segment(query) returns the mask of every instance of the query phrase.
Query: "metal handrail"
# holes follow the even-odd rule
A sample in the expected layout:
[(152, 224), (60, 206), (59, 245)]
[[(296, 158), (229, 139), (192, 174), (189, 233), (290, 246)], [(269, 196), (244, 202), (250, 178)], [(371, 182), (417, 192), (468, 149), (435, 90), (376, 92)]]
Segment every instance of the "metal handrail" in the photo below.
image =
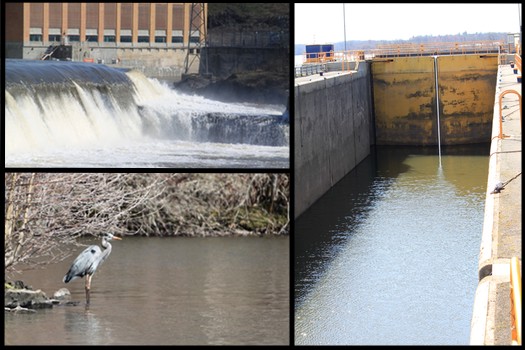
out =
[(522, 305), (521, 295), (522, 288), (520, 264), (517, 257), (512, 257), (510, 264), (510, 287), (511, 309), (511, 325), (512, 345), (522, 345), (522, 328), (521, 330), (522, 313), (521, 315)]
[(504, 48), (504, 43), (497, 41), (476, 41), (474, 42), (441, 42), (420, 44), (412, 43), (377, 45), (377, 50), (375, 50), (375, 55), (382, 56), (416, 56), (446, 54), (486, 53), (495, 53), (502, 52)]
[[(333, 61), (361, 61), (367, 59), (379, 57), (396, 57), (419, 56), (437, 55), (470, 54), (497, 53), (501, 54), (505, 53), (505, 47), (504, 43), (497, 41), (479, 41), (475, 42), (454, 42), (432, 43), (418, 44), (412, 43), (377, 45), (375, 49), (362, 50), (334, 51), (310, 53), (303, 53), (305, 63), (323, 63)], [(520, 68), (521, 66), (521, 57), (520, 59)]]
[(326, 71), (326, 68), (324, 64), (306, 64), (308, 65), (304, 65), (296, 67), (295, 68), (295, 77), (302, 77), (320, 73)]
[(520, 73), (522, 72), (521, 67), (521, 57), (517, 52), (514, 56), (515, 64), (516, 68), (520, 71)]
[(502, 92), (499, 97), (499, 133), (498, 138), (502, 139), (509, 136), (503, 134), (503, 127), (502, 120), (503, 122), (502, 111), (502, 99), (505, 95), (510, 93), (514, 93), (518, 96), (519, 100), (519, 104), (520, 110), (519, 108), (520, 114), (520, 128), (521, 126), (521, 114), (522, 106), (521, 97), (520, 93), (515, 90), (507, 90), (503, 92)]
[[(331, 62), (340, 62), (342, 71), (350, 71), (350, 62), (357, 62), (365, 60), (365, 50), (348, 50), (346, 51), (331, 51), (325, 52), (307, 53), (303, 53), (304, 58), (303, 63), (304, 70), (311, 70), (310, 66), (317, 65), (322, 65), (325, 69), (325, 64)], [(304, 76), (301, 71), (297, 66), (295, 76)], [(368, 58), (372, 58), (369, 55)]]
[(334, 55), (334, 51), (328, 51), (326, 52), (305, 53), (306, 58), (305, 61), (307, 63), (321, 63), (335, 61)]

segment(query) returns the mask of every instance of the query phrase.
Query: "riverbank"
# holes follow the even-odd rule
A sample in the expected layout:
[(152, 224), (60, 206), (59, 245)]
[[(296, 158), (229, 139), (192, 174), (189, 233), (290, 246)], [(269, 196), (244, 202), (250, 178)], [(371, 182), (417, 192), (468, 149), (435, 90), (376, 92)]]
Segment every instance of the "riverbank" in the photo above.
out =
[(180, 81), (173, 84), (175, 89), (184, 93), (201, 95), (207, 98), (233, 103), (251, 103), (269, 105), (282, 105), (286, 106), (289, 96), (289, 76), (284, 72), (254, 71), (252, 72), (242, 72), (231, 74), (227, 78), (223, 79), (209, 75), (184, 75)]
[(26, 284), (20, 280), (10, 282), (5, 282), (4, 287), (4, 310), (7, 312), (28, 314), (27, 313), (35, 313), (37, 309), (47, 309), (59, 305), (77, 305), (80, 303), (71, 301), (71, 292), (66, 288), (61, 288), (53, 293), (53, 298), (48, 298), (47, 296), (41, 289), (33, 290), (32, 286)]
[(201, 52), (201, 75), (183, 76), (180, 82), (175, 83), (175, 88), (186, 93), (196, 94), (225, 102), (287, 105), (290, 86), (289, 63), (289, 49), (288, 44), (290, 5), (286, 3), (210, 3), (208, 9), (208, 40), (211, 44)]

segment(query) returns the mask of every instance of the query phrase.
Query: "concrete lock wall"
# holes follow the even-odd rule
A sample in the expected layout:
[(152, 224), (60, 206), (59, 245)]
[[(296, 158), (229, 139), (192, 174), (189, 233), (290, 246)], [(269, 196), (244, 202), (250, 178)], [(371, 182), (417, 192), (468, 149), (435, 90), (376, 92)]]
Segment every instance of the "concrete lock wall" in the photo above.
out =
[(372, 113), (371, 90), (369, 72), (369, 64), (364, 62), (359, 65), (359, 71), (352, 73), (341, 73), (337, 75), (320, 77), (304, 82), (296, 82), (294, 91), (295, 95), (294, 104), (295, 108), (294, 123), (295, 155), (294, 159), (295, 175), (295, 219), (360, 162), (370, 154), (370, 132)]
[(437, 120), (437, 101), (439, 97), (439, 112), (441, 144), (462, 144), (486, 142), (490, 137), (492, 118), (492, 97), (496, 82), (497, 66), (497, 54), (442, 56), (437, 57), (437, 76), (439, 96), (436, 97), (435, 57), (416, 57), (387, 58), (373, 61), (372, 66), (376, 134), (376, 144), (381, 145), (438, 145)]

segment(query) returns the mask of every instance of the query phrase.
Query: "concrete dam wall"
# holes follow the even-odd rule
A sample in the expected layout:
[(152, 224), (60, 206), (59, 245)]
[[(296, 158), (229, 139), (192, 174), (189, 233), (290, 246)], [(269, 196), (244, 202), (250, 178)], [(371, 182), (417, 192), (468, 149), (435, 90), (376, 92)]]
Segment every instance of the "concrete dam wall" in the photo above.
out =
[(330, 73), (323, 76), (316, 75), (305, 81), (296, 81), (294, 105), (295, 109), (294, 121), (295, 145), (295, 185), (296, 197), (294, 217), (298, 217), (304, 211), (360, 162), (369, 155), (371, 140), (370, 136), (372, 112), (371, 90), (369, 69), (370, 63), (359, 63), (358, 71), (351, 73)]

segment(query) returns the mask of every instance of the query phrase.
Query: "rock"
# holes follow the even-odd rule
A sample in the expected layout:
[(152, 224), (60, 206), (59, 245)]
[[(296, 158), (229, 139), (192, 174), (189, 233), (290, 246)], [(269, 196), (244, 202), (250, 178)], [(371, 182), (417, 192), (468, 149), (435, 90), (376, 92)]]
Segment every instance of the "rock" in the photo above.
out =
[(61, 288), (53, 294), (53, 298), (59, 300), (70, 300), (71, 296), (71, 295), (70, 291), (66, 288)]
[(66, 306), (76, 306), (80, 304), (80, 301), (68, 301), (63, 304)]
[(18, 307), (12, 308), (5, 307), (5, 311), (16, 313), (20, 313), (25, 314), (30, 313), (34, 313), (37, 311), (30, 309), (24, 308), (20, 306), (16, 306)]
[(25, 289), (32, 290), (32, 287), (28, 285), (26, 285), (23, 281), (19, 280), (18, 280), (14, 282), (14, 288), (17, 289)]
[(288, 98), (288, 90), (289, 78), (281, 74), (265, 71), (257, 71), (255, 72), (243, 72), (231, 74), (228, 78), (222, 79), (201, 75), (190, 75), (184, 76), (180, 82), (174, 83), (173, 87), (179, 91), (188, 94), (197, 94), (212, 99), (228, 103), (241, 103), (245, 102), (250, 103), (285, 105)]
[(196, 91), (200, 90), (206, 87), (214, 82), (213, 76), (207, 76), (199, 74), (184, 74), (179, 82), (172, 84), (180, 91), (186, 93), (192, 93)]
[(10, 308), (15, 308), (19, 306), (21, 307), (34, 309), (45, 308), (52, 308), (52, 304), (47, 297), (43, 291), (39, 290), (35, 291), (23, 289), (5, 289), (5, 302), (4, 306)]

